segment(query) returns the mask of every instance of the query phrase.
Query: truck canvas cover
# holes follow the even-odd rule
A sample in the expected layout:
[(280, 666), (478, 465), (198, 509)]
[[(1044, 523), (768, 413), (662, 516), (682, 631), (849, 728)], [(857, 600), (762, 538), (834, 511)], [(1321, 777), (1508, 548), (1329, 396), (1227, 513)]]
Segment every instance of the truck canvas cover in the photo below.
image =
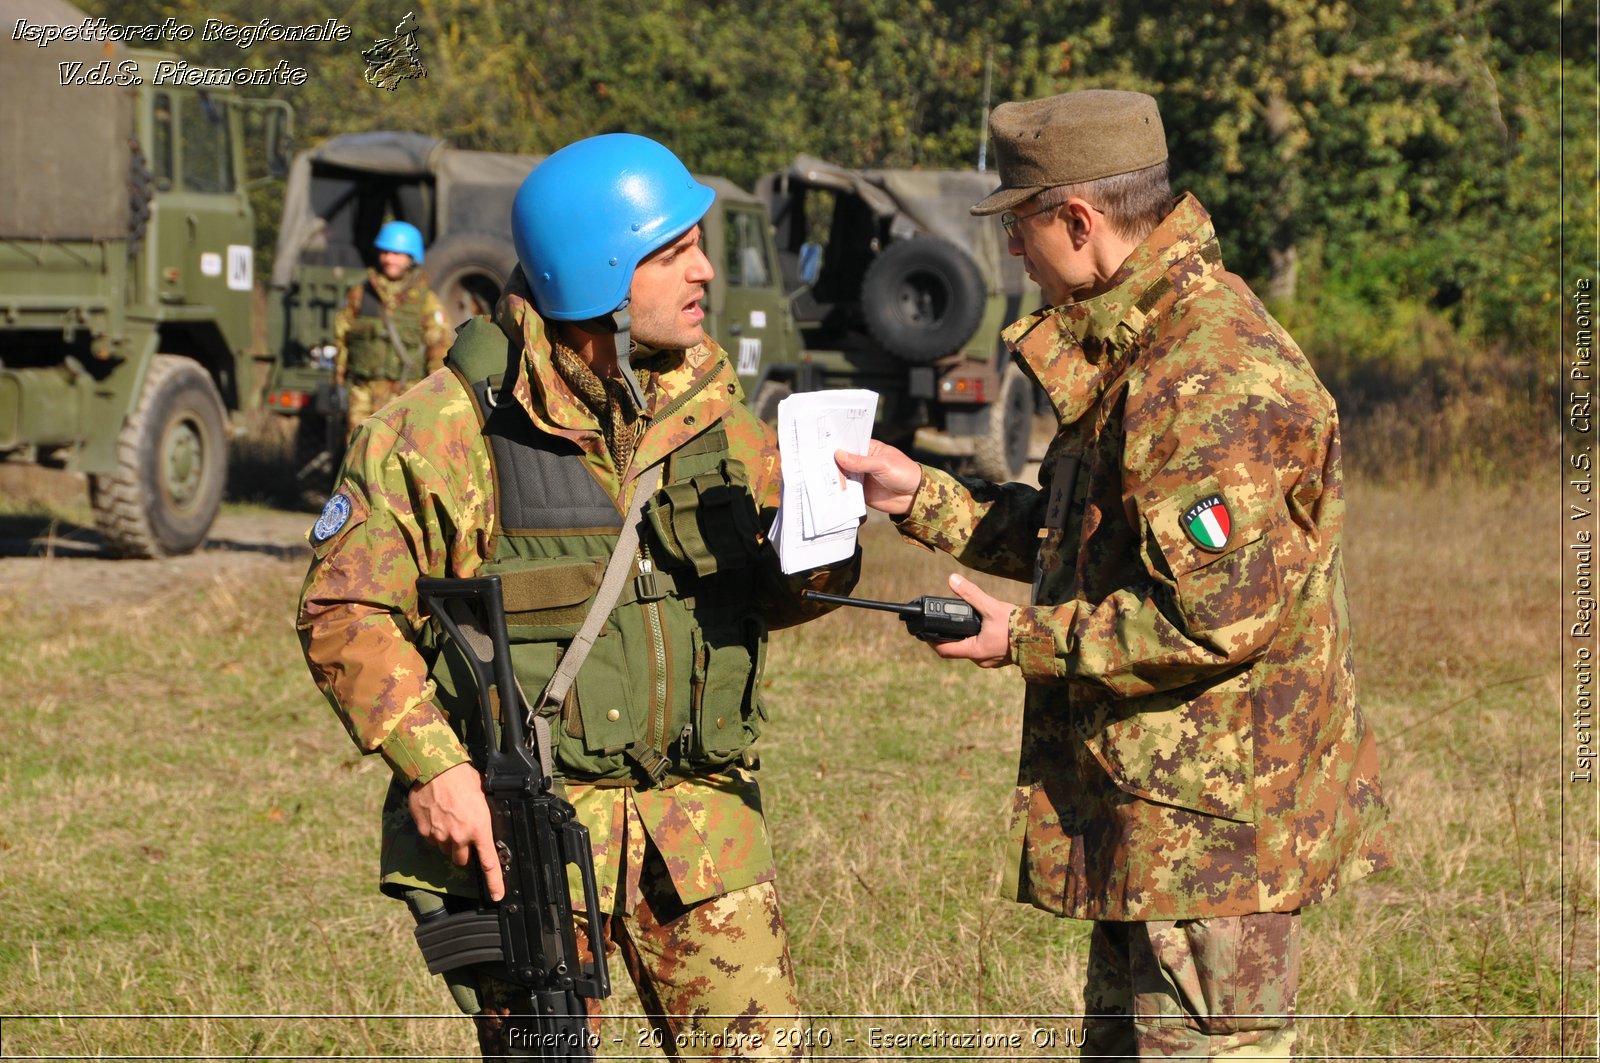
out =
[[(6, 0), (5, 32), (0, 33), (0, 170), (0, 237), (45, 240), (111, 240), (130, 235), (130, 170), (132, 155), (134, 89), (107, 85), (62, 85), (64, 73), (85, 74), (108, 58), (112, 76), (129, 53), (121, 44), (58, 40), (40, 48), (37, 41), (12, 39), (19, 19), (38, 26), (80, 26), (86, 14), (64, 0)], [(81, 70), (65, 64), (82, 63)]]
[[(295, 265), (318, 259), (325, 265), (360, 266), (363, 249), (349, 242), (358, 226), (336, 225), (331, 233), (328, 221), (340, 215), (359, 185), (372, 186), (374, 174), (395, 177), (395, 196), (421, 196), (419, 179), (431, 178), (435, 203), (404, 202), (397, 213), (419, 225), (430, 245), (438, 232), (454, 233), (472, 231), (503, 235), (508, 233), (511, 201), (519, 184), (543, 156), (458, 151), (441, 139), (408, 132), (381, 131), (338, 136), (297, 157), (290, 172), (272, 282), (277, 287), (289, 286)], [(307, 251), (321, 252), (308, 258)]]

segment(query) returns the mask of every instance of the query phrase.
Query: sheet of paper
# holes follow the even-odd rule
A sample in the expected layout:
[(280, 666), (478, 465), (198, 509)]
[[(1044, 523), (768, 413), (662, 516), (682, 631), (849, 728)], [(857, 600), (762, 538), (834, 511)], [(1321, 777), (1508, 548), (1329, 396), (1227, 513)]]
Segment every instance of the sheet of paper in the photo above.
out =
[(865, 454), (872, 433), (878, 395), (864, 388), (801, 393), (788, 397), (779, 404), (778, 433), (784, 479), (780, 507), (769, 536), (778, 549), (784, 573), (791, 574), (849, 558), (854, 553), (859, 522), (866, 512), (863, 490), (857, 478), (842, 476), (832, 456), (836, 450)]

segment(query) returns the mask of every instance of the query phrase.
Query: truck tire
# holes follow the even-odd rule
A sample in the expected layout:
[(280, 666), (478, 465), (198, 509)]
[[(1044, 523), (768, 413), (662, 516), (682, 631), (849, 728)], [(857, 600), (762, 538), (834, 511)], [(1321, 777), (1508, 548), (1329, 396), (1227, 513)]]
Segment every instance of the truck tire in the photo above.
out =
[(452, 328), (458, 327), (472, 316), (491, 313), (517, 263), (515, 249), (509, 241), (478, 233), (459, 233), (442, 240), (426, 253), (425, 266), (433, 287), (442, 302), (447, 320)]
[(999, 483), (1017, 479), (1026, 464), (1031, 441), (1033, 413), (1032, 383), (1019, 367), (1013, 364), (1004, 371), (998, 400), (990, 407), (987, 433), (975, 440), (972, 467), (975, 474), (989, 481)]
[(225, 485), (227, 461), (224, 405), (211, 378), (202, 366), (190, 359), (161, 353), (153, 357), (142, 391), (117, 440), (119, 471), (90, 476), (90, 492), (99, 530), (111, 550), (123, 557), (155, 558), (191, 552), (203, 541), (217, 514)]
[(937, 237), (924, 236), (890, 244), (867, 268), (861, 291), (862, 311), (868, 331), (886, 351), (911, 364), (927, 364), (959, 350), (975, 333), (985, 310), (986, 286), (976, 263), (958, 246)]

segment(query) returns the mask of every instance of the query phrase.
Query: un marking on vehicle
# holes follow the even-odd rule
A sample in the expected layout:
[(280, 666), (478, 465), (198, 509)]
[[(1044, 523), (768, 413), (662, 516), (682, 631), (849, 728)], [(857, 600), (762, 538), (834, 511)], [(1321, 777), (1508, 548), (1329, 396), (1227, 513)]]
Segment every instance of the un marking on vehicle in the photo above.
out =
[(753, 376), (759, 372), (761, 358), (762, 344), (760, 338), (740, 338), (736, 371), (738, 375)]

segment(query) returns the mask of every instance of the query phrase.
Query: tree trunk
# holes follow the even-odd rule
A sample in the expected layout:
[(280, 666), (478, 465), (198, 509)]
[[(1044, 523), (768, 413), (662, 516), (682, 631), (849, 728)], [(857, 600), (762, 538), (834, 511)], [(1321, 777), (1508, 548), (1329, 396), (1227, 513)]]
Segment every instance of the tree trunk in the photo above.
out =
[(1292, 301), (1296, 295), (1298, 275), (1297, 251), (1291, 234), (1286, 245), (1275, 238), (1274, 246), (1269, 249), (1270, 273), (1266, 288), (1267, 299), (1275, 301)]
[(1273, 301), (1292, 301), (1297, 293), (1297, 248), (1299, 191), (1298, 146), (1294, 139), (1296, 113), (1281, 89), (1274, 89), (1269, 98), (1265, 110), (1265, 120), (1273, 150), (1279, 164), (1273, 207), (1272, 243), (1269, 252), (1270, 273), (1265, 294)]

